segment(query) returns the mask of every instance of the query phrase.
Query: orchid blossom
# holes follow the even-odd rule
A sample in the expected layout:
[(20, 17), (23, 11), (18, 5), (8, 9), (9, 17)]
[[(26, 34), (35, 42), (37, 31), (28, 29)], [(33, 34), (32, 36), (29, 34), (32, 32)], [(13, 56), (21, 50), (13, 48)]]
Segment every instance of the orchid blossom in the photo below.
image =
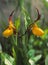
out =
[(16, 33), (16, 29), (12, 21), (12, 16), (14, 12), (14, 10), (13, 10), (9, 17), (8, 22), (9, 20), (9, 24), (7, 28), (7, 30), (6, 28), (3, 32), (3, 36), (7, 38), (13, 34), (15, 31)]

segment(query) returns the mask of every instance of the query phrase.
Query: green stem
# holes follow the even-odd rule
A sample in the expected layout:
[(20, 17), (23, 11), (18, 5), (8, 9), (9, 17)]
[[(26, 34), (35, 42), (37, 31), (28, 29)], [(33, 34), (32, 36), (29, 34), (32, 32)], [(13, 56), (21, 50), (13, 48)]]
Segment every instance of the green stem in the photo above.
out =
[(15, 62), (14, 65), (17, 65), (17, 58), (18, 52), (17, 41), (17, 33), (15, 37), (13, 35), (12, 38), (13, 42), (12, 42), (14, 49), (15, 55), (14, 60), (15, 58)]

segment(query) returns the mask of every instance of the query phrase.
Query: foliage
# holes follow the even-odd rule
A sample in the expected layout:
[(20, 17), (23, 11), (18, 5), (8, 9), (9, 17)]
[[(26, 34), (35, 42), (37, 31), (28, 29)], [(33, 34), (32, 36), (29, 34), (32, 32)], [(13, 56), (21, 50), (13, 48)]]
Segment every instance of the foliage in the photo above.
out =
[[(34, 23), (31, 18), (29, 13), (26, 8), (25, 9), (23, 2), (24, 4), (24, 0), (22, 0), (22, 2), (18, 0), (20, 4), (19, 3), (20, 9), (20, 17), (19, 15), (15, 21), (14, 20), (14, 25), (16, 29), (15, 30), (12, 26), (11, 28), (13, 29), (13, 33), (15, 32), (15, 34), (13, 34), (12, 35), (7, 38), (6, 38), (2, 36), (0, 44), (0, 61), (1, 65), (48, 65), (48, 29), (46, 29), (48, 28), (44, 29), (44, 35), (40, 36), (37, 36), (33, 34), (30, 30), (30, 28), (27, 33), (25, 33), (28, 28), (28, 26), (32, 23)], [(3, 23), (2, 28), (2, 32), (6, 27), (6, 23)], [(41, 21), (37, 21), (38, 23)], [(3, 43), (2, 41), (3, 39), (4, 41)]]

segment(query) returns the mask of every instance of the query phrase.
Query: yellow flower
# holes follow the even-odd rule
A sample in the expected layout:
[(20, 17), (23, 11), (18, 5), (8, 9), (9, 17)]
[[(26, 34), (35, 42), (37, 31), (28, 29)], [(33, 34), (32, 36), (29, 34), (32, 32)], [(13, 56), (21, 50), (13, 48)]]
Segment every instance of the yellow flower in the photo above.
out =
[(3, 36), (7, 38), (13, 34), (14, 33), (16, 33), (16, 29), (12, 21), (12, 16), (15, 10), (13, 10), (10, 15), (8, 21), (9, 19), (9, 25), (7, 29), (3, 32)]
[(33, 24), (33, 27), (31, 29), (33, 34), (37, 36), (42, 36), (44, 33), (44, 31), (35, 24)]
[(12, 28), (8, 28), (3, 32), (3, 36), (7, 38), (13, 34), (13, 29)]
[(14, 32), (15, 31), (16, 31), (15, 27), (12, 22), (11, 20), (9, 23), (9, 24), (8, 28), (3, 32), (3, 36), (7, 38), (13, 34)]

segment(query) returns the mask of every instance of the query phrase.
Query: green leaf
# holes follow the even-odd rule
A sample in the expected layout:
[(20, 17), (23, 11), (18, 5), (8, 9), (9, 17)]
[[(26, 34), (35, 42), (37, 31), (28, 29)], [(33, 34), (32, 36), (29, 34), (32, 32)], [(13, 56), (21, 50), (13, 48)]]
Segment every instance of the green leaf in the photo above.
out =
[(16, 19), (18, 20), (15, 21), (15, 25), (17, 32), (19, 30), (20, 24), (20, 17)]
[(47, 54), (45, 61), (45, 65), (48, 65), (48, 56)]
[(27, 29), (28, 21), (27, 23), (26, 16), (24, 16), (25, 26), (26, 30)]
[(12, 53), (14, 58), (16, 58), (16, 53), (14, 47), (12, 47), (12, 52), (14, 53)]
[(40, 55), (42, 54), (38, 55), (32, 59), (36, 62), (41, 59), (42, 55)]
[(33, 58), (35, 54), (35, 50), (31, 49), (28, 51), (28, 54), (29, 58)]
[(2, 53), (1, 55), (2, 59), (5, 64), (6, 65), (13, 65), (14, 63), (14, 58), (9, 55), (5, 53)]
[(41, 38), (45, 40), (46, 39), (48, 39), (48, 29), (45, 29), (44, 32), (44, 34)]
[(35, 65), (35, 62), (31, 59), (29, 59), (29, 61), (30, 65)]
[(31, 21), (30, 16), (27, 10), (23, 7), (22, 6), (22, 11), (24, 15), (25, 25), (25, 26), (29, 25), (29, 24)]

